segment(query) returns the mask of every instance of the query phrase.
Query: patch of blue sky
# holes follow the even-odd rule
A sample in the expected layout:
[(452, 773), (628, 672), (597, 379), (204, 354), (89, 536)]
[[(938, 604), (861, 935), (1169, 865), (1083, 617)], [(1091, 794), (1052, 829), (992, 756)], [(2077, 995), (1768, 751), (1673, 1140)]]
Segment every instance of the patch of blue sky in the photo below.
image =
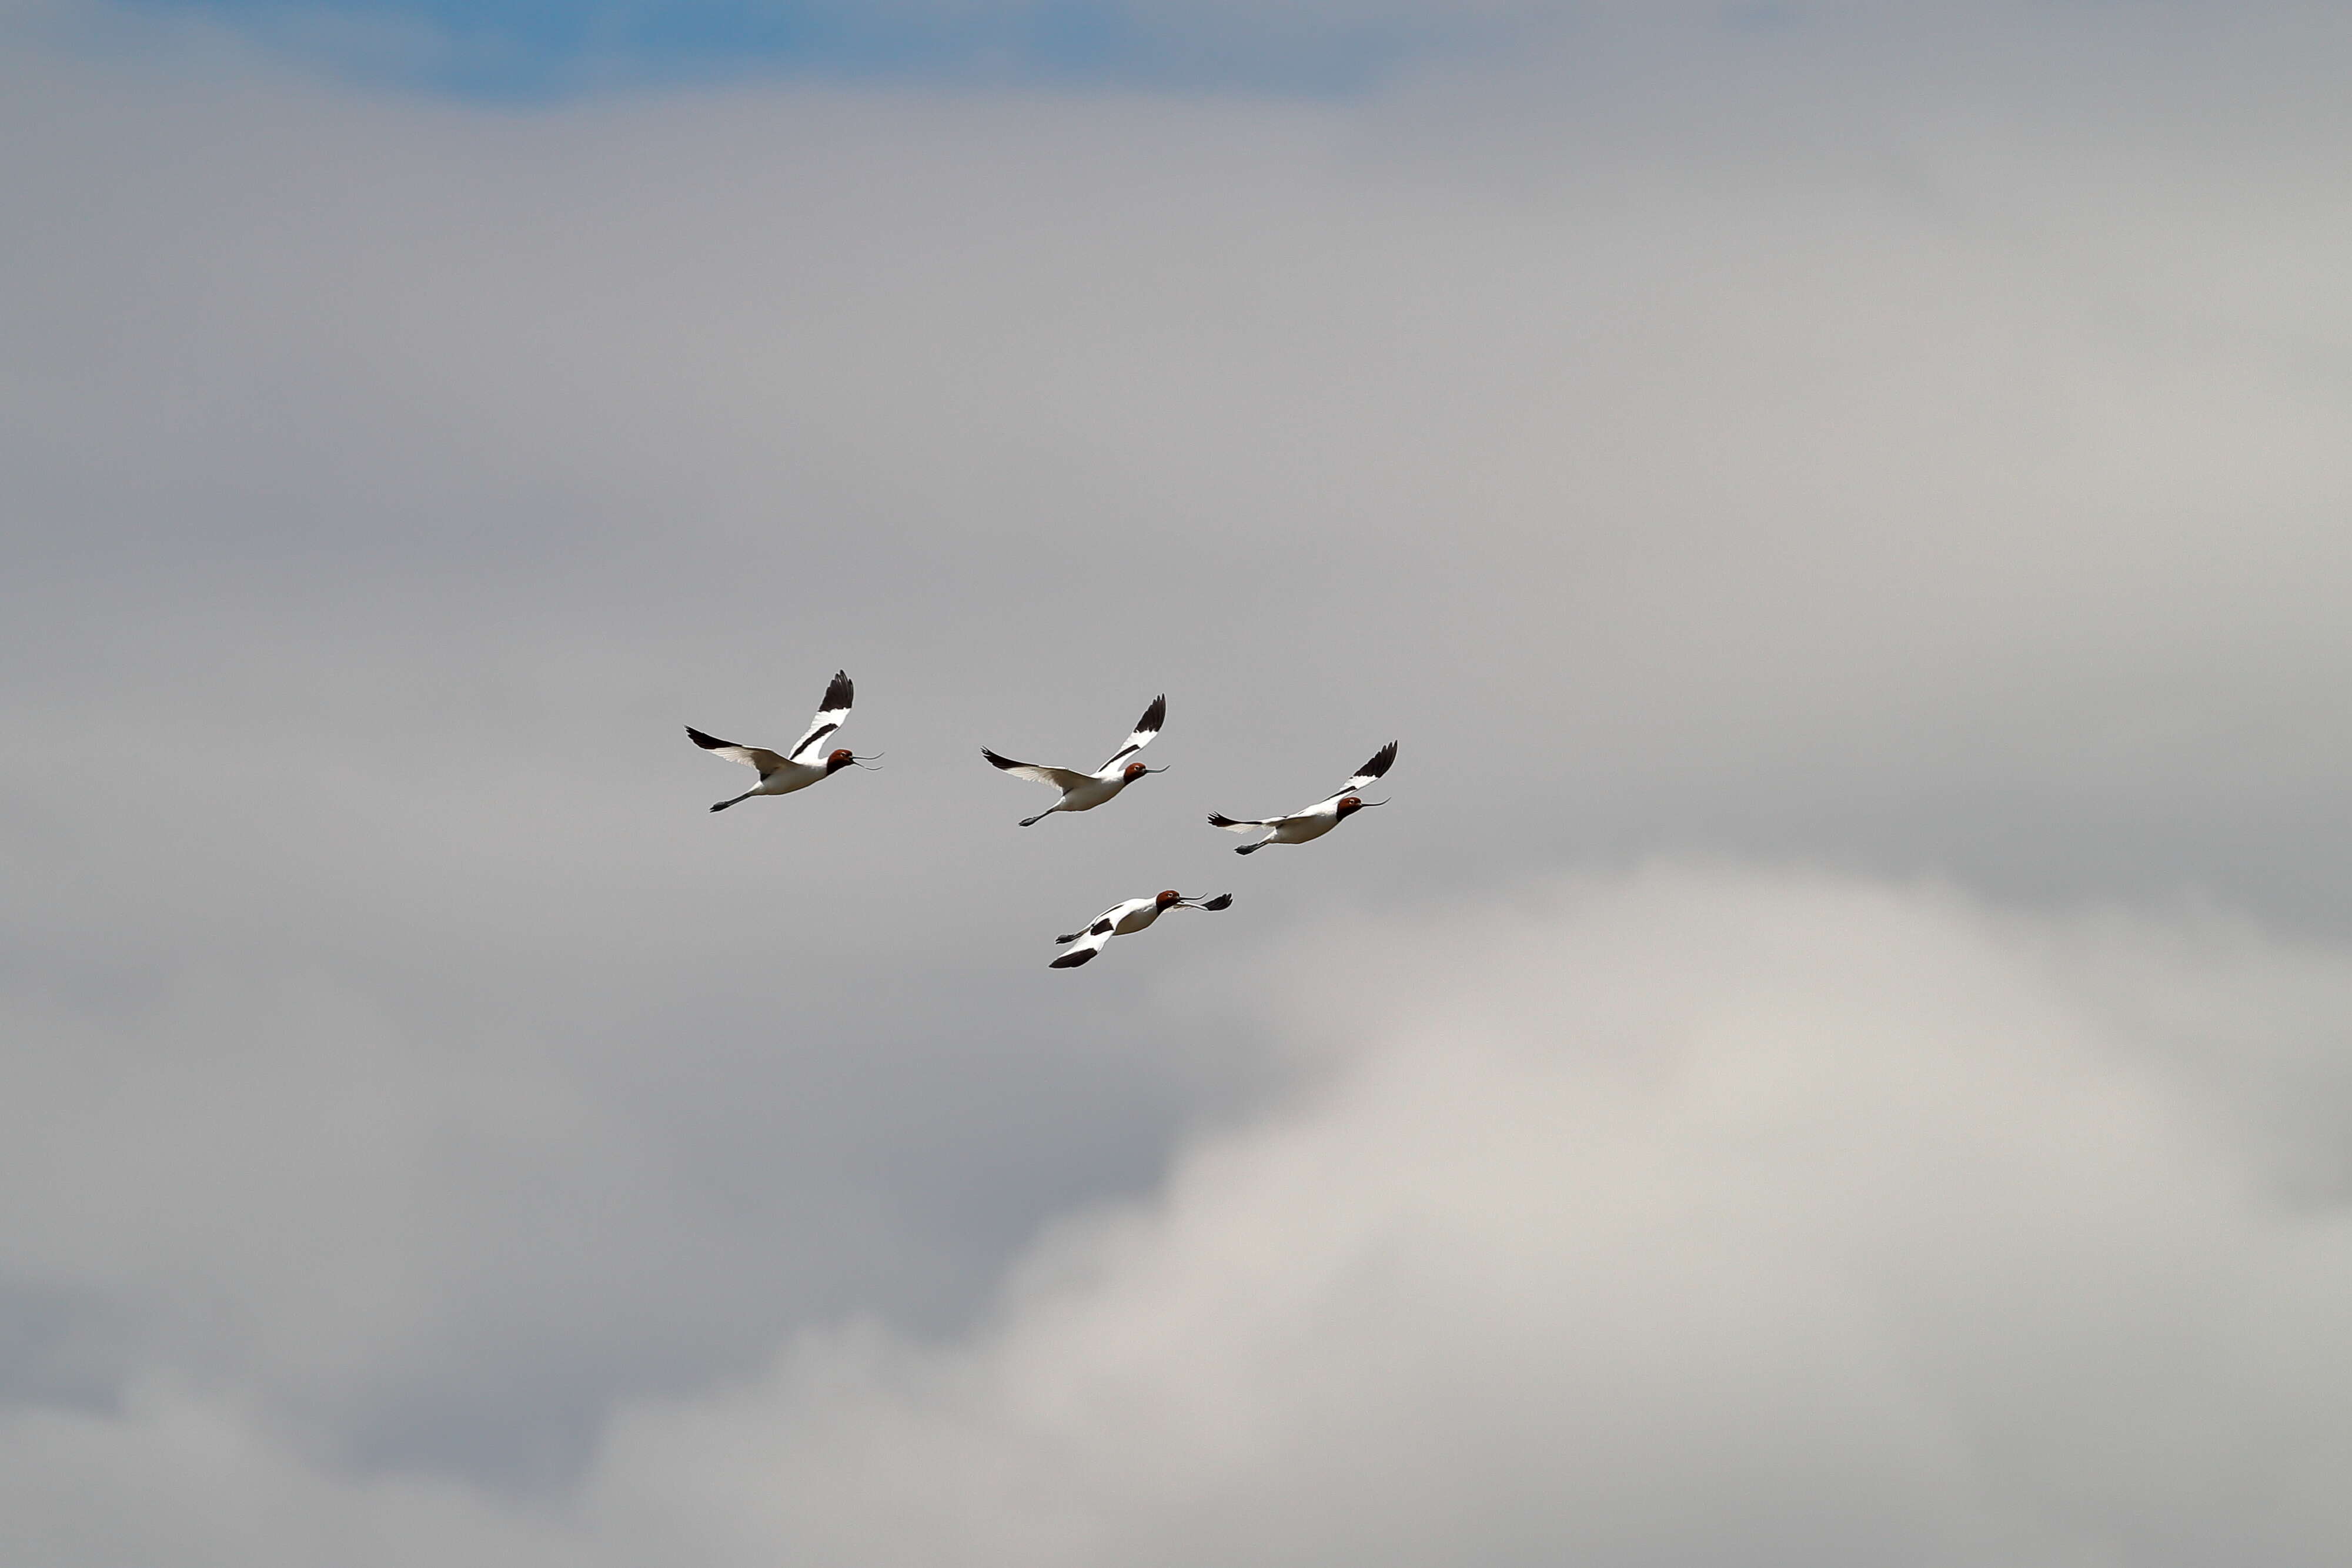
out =
[(1443, 42), (1435, 26), (1284, 16), (1283, 7), (1166, 6), (1142, 11), (1100, 0), (1001, 0), (992, 4), (912, 4), (862, 0), (117, 0), (130, 12), (203, 17), (346, 76), (383, 85), (478, 99), (524, 101), (569, 98), (617, 87), (777, 77), (867, 82), (1032, 82), (1067, 86), (1345, 96)]

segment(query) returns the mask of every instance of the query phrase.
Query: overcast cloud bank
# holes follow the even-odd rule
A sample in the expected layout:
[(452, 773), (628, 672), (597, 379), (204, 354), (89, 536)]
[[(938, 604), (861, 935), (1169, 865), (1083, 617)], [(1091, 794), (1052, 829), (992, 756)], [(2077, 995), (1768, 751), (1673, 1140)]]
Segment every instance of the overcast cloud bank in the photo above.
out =
[[(339, 1479), (228, 1391), (150, 1385), (115, 1412), (19, 1411), (5, 1428), (11, 1537), (48, 1562), (296, 1563), (331, 1541), (338, 1561), (1097, 1564), (1547, 1563), (2328, 1564), (2352, 1545), (2352, 1514), (2338, 1483), (2352, 1441), (2352, 1365), (2339, 1332), (2352, 1250), (2341, 1186), (2315, 1195), (2309, 1171), (2339, 1162), (2352, 1107), (2341, 1065), (2352, 952), (2285, 944), (2219, 916), (2003, 915), (1948, 891), (1687, 866), (1522, 890), (1508, 904), (1346, 925), (1291, 952), (1290, 1086), (1237, 1125), (1194, 1139), (1151, 1198), (1065, 1221), (1024, 1259), (992, 1313), (966, 1337), (925, 1346), (871, 1325), (804, 1333), (765, 1376), (711, 1396), (619, 1412), (573, 1504), (521, 1510), (451, 1485)], [(94, 1495), (136, 1500), (109, 1532), (91, 1530)]]

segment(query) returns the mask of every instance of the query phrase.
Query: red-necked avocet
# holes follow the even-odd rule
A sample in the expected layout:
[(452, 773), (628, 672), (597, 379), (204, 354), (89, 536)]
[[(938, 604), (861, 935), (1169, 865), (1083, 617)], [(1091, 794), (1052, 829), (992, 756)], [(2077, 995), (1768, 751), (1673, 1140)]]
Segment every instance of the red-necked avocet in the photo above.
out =
[(1152, 897), (1131, 898), (1104, 911), (1081, 932), (1055, 936), (1055, 944), (1072, 945), (1048, 966), (1059, 968), (1080, 967), (1094, 958), (1113, 936), (1135, 935), (1150, 927), (1162, 913), (1179, 906), (1220, 912), (1233, 904), (1230, 892), (1204, 901), (1194, 901), (1170, 888)]
[(856, 757), (845, 747), (824, 753), (820, 748), (823, 741), (839, 728), (849, 714), (854, 697), (854, 685), (845, 672), (836, 672), (829, 683), (813, 723), (789, 753), (782, 754), (762, 748), (734, 745), (687, 726), (687, 734), (697, 746), (725, 758), (752, 767), (759, 773), (760, 785), (741, 795), (711, 805), (714, 813), (754, 796), (782, 795), (804, 789), (845, 767), (864, 764), (873, 759)]
[(1062, 791), (1061, 799), (1047, 810), (1019, 821), (1025, 828), (1057, 811), (1086, 811), (1112, 800), (1131, 783), (1149, 773), (1165, 772), (1165, 768), (1149, 768), (1139, 760), (1127, 760), (1155, 738), (1165, 718), (1165, 695), (1153, 698), (1126, 742), (1100, 769), (1091, 774), (1072, 769), (1017, 762), (983, 747), (982, 755), (994, 767), (1024, 779), (1047, 784)]
[(1377, 752), (1360, 770), (1330, 796), (1313, 806), (1287, 816), (1267, 820), (1237, 820), (1214, 812), (1206, 819), (1212, 826), (1241, 834), (1268, 829), (1265, 838), (1239, 847), (1235, 852), (1245, 855), (1272, 843), (1289, 844), (1305, 842), (1327, 834), (1349, 815), (1366, 807), (1388, 803), (1364, 801), (1357, 792), (1369, 783), (1384, 776), (1398, 752), (1398, 744), (1392, 740)]

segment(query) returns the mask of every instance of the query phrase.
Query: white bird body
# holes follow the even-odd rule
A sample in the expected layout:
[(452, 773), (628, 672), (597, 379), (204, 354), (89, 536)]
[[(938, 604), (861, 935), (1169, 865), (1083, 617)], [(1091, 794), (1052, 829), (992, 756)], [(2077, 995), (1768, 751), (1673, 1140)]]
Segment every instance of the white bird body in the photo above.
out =
[(1271, 821), (1273, 831), (1255, 847), (1267, 843), (1295, 844), (1308, 841), (1334, 830), (1343, 819), (1339, 797), (1297, 813)]
[(1083, 811), (1108, 802), (1125, 789), (1129, 781), (1122, 769), (1109, 770), (1107, 774), (1083, 775), (1062, 769), (1052, 769), (1050, 781), (1064, 791), (1062, 798), (1052, 810), (1061, 811)]
[(688, 727), (686, 731), (696, 745), (724, 758), (750, 766), (759, 773), (760, 782), (754, 789), (709, 807), (714, 813), (755, 796), (784, 795), (807, 788), (845, 767), (862, 761), (844, 747), (825, 752), (821, 744), (845, 723), (854, 701), (854, 685), (844, 671), (835, 673), (808, 728), (788, 753), (736, 745)]
[(1238, 847), (1236, 853), (1247, 855), (1269, 844), (1293, 844), (1309, 841), (1328, 833), (1355, 810), (1386, 802), (1366, 802), (1356, 792), (1384, 775), (1398, 752), (1397, 742), (1391, 741), (1376, 753), (1360, 770), (1329, 797), (1304, 810), (1277, 819), (1237, 820), (1213, 812), (1207, 820), (1212, 825), (1229, 831), (1245, 833), (1265, 830), (1265, 836), (1255, 842)]
[(818, 763), (801, 763), (786, 760), (762, 776), (759, 786), (748, 794), (766, 796), (788, 794), (810, 786), (828, 777), (834, 769), (828, 765)]
[(1044, 812), (1022, 821), (1019, 825), (1028, 827), (1055, 812), (1087, 811), (1112, 800), (1130, 784), (1150, 773), (1161, 772), (1130, 758), (1157, 736), (1164, 721), (1166, 703), (1164, 694), (1150, 703), (1126, 742), (1101, 768), (1093, 772), (1015, 761), (983, 747), (982, 755), (993, 767), (1021, 779), (1049, 785), (1061, 792), (1061, 798)]
[(1126, 901), (1105, 914), (1101, 918), (1108, 918), (1114, 935), (1124, 936), (1136, 934), (1147, 928), (1155, 922), (1163, 908), (1156, 900), (1139, 898)]
[(1092, 960), (1114, 936), (1132, 936), (1147, 929), (1166, 911), (1181, 906), (1218, 912), (1230, 906), (1234, 899), (1229, 893), (1202, 902), (1194, 902), (1171, 888), (1154, 896), (1129, 899), (1102, 911), (1083, 931), (1055, 936), (1054, 942), (1069, 946), (1048, 967), (1075, 967)]

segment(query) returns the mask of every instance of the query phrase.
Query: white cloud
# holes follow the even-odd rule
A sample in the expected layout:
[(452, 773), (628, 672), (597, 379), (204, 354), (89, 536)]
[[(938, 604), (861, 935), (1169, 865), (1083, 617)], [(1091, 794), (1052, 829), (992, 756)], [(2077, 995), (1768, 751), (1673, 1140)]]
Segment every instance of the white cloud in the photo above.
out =
[(1542, 891), (1507, 910), (1461, 908), (1412, 927), (1354, 926), (1317, 950), (1292, 1031), (1320, 1038), (1321, 1065), (1296, 1099), (1188, 1152), (1154, 1204), (1072, 1227), (1030, 1261), (992, 1332), (947, 1352), (908, 1351), (854, 1335), (800, 1347), (767, 1387), (719, 1408), (642, 1415), (617, 1429), (603, 1484), (691, 1476), (695, 1510), (763, 1521), (747, 1539), (808, 1562), (1096, 1563), (1562, 1562), (1861, 1563), (2331, 1563), (2352, 1545), (2352, 1511), (2327, 1480), (2352, 1450), (2352, 1372), (2330, 1306), (2352, 1281), (2352, 1215), (2283, 1201), (2262, 1139), (2215, 1110), (2207, 1076), (2225, 1060), (2184, 1061), (2148, 1013), (2225, 1005), (2233, 1025), (2213, 1057), (2292, 1046), (2336, 1056), (2352, 955), (2286, 952), (2199, 921), (2022, 921), (1939, 894), (1788, 876), (1664, 871)]
[[(2352, 1276), (2352, 1214), (2281, 1178), (2279, 1140), (2339, 1141), (2349, 1124), (2338, 1021), (2352, 1000), (2352, 952), (2286, 945), (2212, 915), (2017, 916), (1935, 889), (1687, 866), (1549, 885), (1406, 921), (1342, 923), (1282, 957), (1291, 1075), (1235, 1124), (1195, 1139), (1152, 1198), (1069, 1221), (1032, 1250), (986, 1325), (934, 1346), (855, 1326), (807, 1334), (738, 1391), (623, 1413), (572, 1509), (522, 1511), (448, 1489), (330, 1479), (232, 1405), (151, 1390), (117, 1415), (22, 1416), (11, 1429), (17, 1539), (50, 1542), (55, 1563), (104, 1561), (82, 1516), (91, 1485), (146, 1493), (195, 1468), (228, 1496), (142, 1495), (168, 1521), (285, 1506), (401, 1535), (407, 1561), (627, 1561), (1059, 1565), (1601, 1561), (1664, 1564), (2325, 1564), (2352, 1550), (2352, 1515), (2336, 1482), (2352, 1448), (2352, 1374), (2337, 1312)], [(246, 1562), (300, 1562), (301, 1532), (254, 1531)], [(2257, 1095), (2216, 1093), (2251, 1057), (2283, 1064)], [(2302, 1134), (2255, 1125), (2247, 1106), (2305, 1113)]]

